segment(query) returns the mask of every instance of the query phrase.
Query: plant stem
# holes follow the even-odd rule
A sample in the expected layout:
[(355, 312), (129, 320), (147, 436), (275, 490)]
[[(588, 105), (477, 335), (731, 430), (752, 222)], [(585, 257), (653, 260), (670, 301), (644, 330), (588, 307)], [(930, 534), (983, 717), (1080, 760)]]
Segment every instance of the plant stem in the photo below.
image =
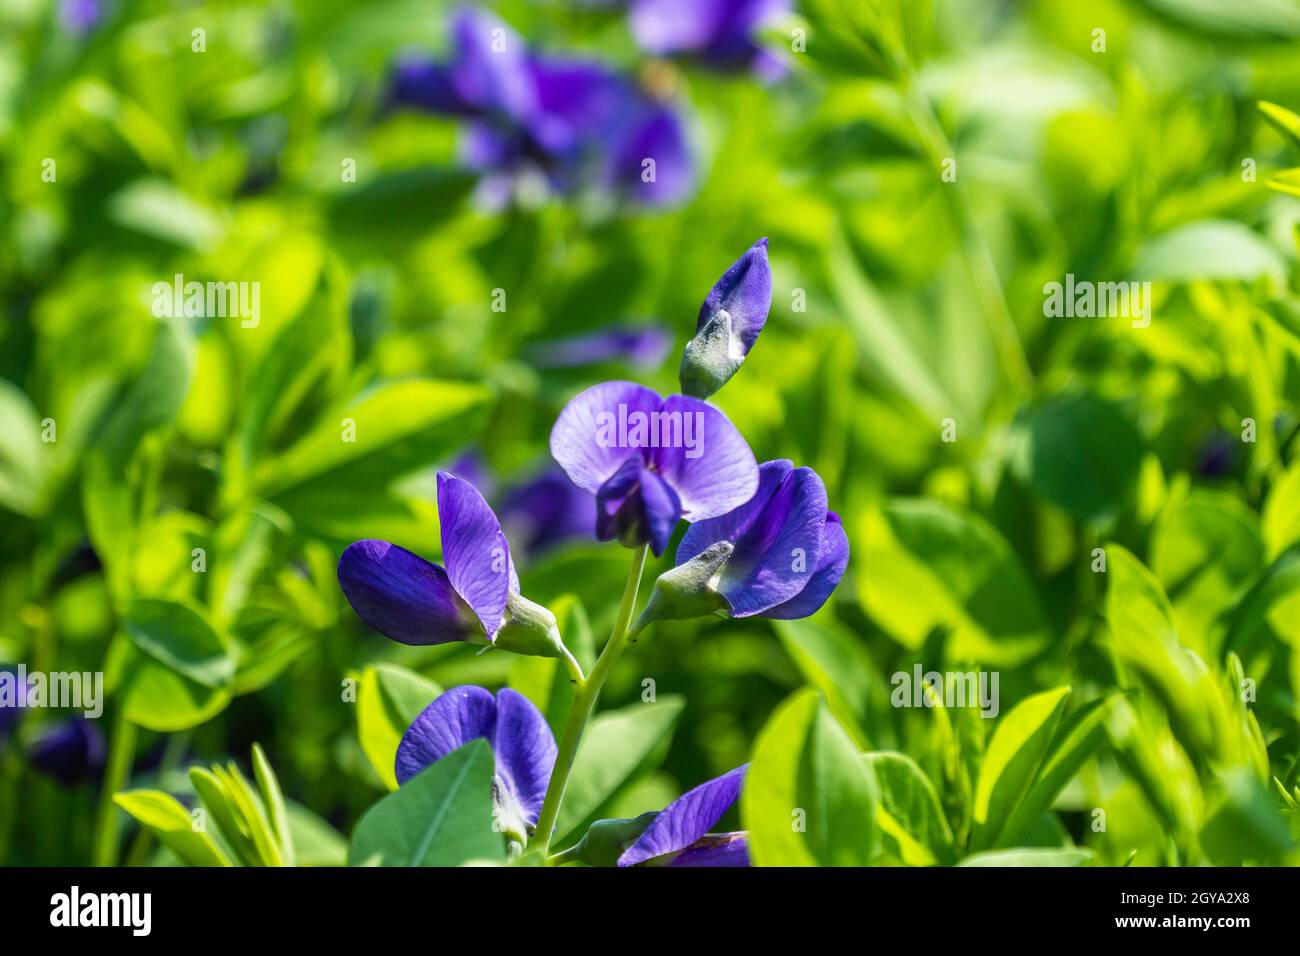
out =
[(93, 862), (95, 866), (104, 867), (113, 866), (116, 861), (118, 846), (117, 817), (118, 809), (113, 800), (114, 795), (126, 785), (133, 761), (137, 732), (136, 727), (127, 718), (125, 708), (120, 706), (112, 730), (95, 832)]
[(577, 685), (558, 749), (555, 765), (539, 817), (532, 843), (543, 855), (549, 853), (551, 838), (582, 734), (594, 708), (597, 698), (614, 665), (628, 644), (628, 632), (649, 547), (643, 544), (635, 552), (614, 626), (609, 639), (586, 681)]

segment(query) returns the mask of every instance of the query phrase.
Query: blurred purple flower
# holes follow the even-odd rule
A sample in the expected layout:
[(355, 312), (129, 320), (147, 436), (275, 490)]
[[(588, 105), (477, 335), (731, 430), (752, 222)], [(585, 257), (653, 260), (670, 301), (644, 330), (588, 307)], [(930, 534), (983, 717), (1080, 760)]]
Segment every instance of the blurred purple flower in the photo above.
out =
[(91, 32), (100, 22), (103, 14), (101, 0), (60, 0), (58, 14), (60, 26), (66, 32), (79, 36), (84, 36)]
[(759, 468), (759, 486), (752, 498), (734, 510), (714, 519), (696, 523), (686, 532), (676, 554), (678, 567), (721, 541), (735, 546), (712, 587), (725, 599), (732, 617), (762, 616), (780, 619), (794, 619), (808, 616), (820, 609), (841, 580), (849, 559), (849, 544), (838, 515), (828, 510), (826, 489), (820, 477), (810, 467), (795, 468), (789, 460), (766, 461)]
[(671, 346), (671, 339), (665, 330), (658, 326), (620, 327), (615, 326), (582, 335), (536, 343), (528, 350), (533, 366), (544, 369), (557, 369), (578, 367), (612, 361), (622, 361), (639, 370), (654, 370), (661, 365)]
[[(546, 59), (530, 54), (521, 38), (504, 24), (481, 10), (459, 10), (453, 18), (451, 59), (444, 64), (416, 56), (400, 59), (393, 74), (391, 96), (394, 102), (469, 120), (460, 151), (467, 166), (483, 174), (484, 192), (499, 200), (508, 199), (522, 184), (541, 176), (555, 192), (570, 193), (589, 183), (637, 202), (655, 206), (680, 201), (693, 184), (693, 172), (680, 119), (667, 107), (651, 99), (630, 82), (600, 64)], [(650, 183), (642, 178), (652, 159), (655, 173)]]
[(592, 539), (596, 528), (596, 508), (592, 497), (573, 483), (559, 467), (551, 466), (532, 478), (506, 491), (499, 510), (503, 524), (529, 557), (533, 558), (565, 542), (580, 538)]
[(639, 47), (656, 56), (689, 55), (714, 68), (722, 70), (750, 70), (768, 81), (783, 77), (787, 69), (781, 60), (755, 42), (755, 35), (760, 28), (790, 11), (790, 0), (629, 0), (631, 30)]
[(450, 474), (439, 472), (437, 497), (445, 569), (384, 540), (364, 540), (353, 543), (343, 552), (337, 572), (343, 592), (356, 613), (369, 625), (397, 642), (412, 645), (428, 645), (460, 640), (492, 642), (504, 622), (508, 599), (520, 590), (507, 541), (492, 510), (472, 485)]
[(656, 556), (662, 554), (680, 517), (695, 522), (723, 515), (749, 500), (759, 485), (755, 457), (734, 425), (716, 408), (697, 399), (678, 395), (662, 398), (651, 389), (633, 383), (615, 381), (591, 387), (571, 400), (558, 416), (550, 437), (551, 454), (574, 483), (597, 497), (597, 539), (618, 541), (631, 548), (647, 542)]
[(0, 747), (4, 746), (16, 727), (27, 704), (28, 686), (26, 681), (20, 681), (17, 673), (10, 668), (0, 669)]
[(495, 697), (483, 687), (468, 685), (450, 689), (433, 701), (406, 730), (397, 750), (395, 769), (399, 784), (403, 784), (456, 749), (476, 739), (487, 739), (495, 758), (494, 799), (498, 820), (504, 831), (523, 836), (536, 825), (558, 750), (548, 723), (535, 705), (520, 693), (502, 688)]
[(618, 866), (624, 867), (653, 862), (680, 867), (741, 867), (749, 865), (746, 833), (708, 834), (709, 830), (738, 799), (748, 768), (746, 764), (691, 790), (662, 810), (636, 840), (618, 859)]
[(83, 717), (74, 717), (46, 728), (28, 751), (28, 759), (37, 770), (65, 786), (71, 786), (89, 778), (97, 777), (103, 769), (105, 754), (105, 743), (103, 734), (94, 722)]

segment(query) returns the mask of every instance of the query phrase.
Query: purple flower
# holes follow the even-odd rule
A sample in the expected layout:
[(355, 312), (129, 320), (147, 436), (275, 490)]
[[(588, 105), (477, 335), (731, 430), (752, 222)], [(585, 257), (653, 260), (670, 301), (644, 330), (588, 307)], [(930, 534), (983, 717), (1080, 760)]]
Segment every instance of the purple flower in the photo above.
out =
[(403, 784), (456, 749), (476, 739), (487, 739), (495, 758), (494, 801), (501, 830), (522, 840), (536, 824), (557, 755), (557, 744), (543, 716), (530, 700), (510, 689), (501, 689), (495, 697), (486, 689), (475, 686), (461, 686), (448, 690), (431, 703), (410, 725), (398, 747), (395, 768), (398, 784)]
[(27, 704), (29, 688), (26, 680), (10, 669), (0, 669), (0, 748), (4, 745), (16, 727)]
[(492, 510), (472, 485), (445, 472), (439, 472), (437, 497), (445, 569), (384, 540), (364, 540), (353, 543), (343, 552), (338, 569), (339, 582), (351, 606), (367, 624), (399, 643), (414, 645), (439, 644), (459, 640), (492, 642), (504, 622), (508, 598), (519, 590), (507, 541)]
[(103, 734), (95, 723), (83, 717), (75, 717), (46, 728), (28, 751), (28, 759), (37, 770), (65, 786), (71, 786), (87, 778), (97, 777), (104, 767), (105, 743)]
[(723, 386), (738, 370), (760, 334), (770, 311), (772, 296), (772, 280), (768, 258), (768, 239), (761, 238), (724, 272), (702, 303), (697, 319), (696, 333), (686, 347), (678, 375), (683, 393), (699, 398), (707, 398)]
[(723, 70), (749, 70), (768, 80), (778, 79), (785, 74), (785, 66), (777, 57), (757, 45), (753, 37), (766, 23), (789, 12), (790, 0), (630, 0), (630, 26), (638, 45), (647, 52), (657, 55), (690, 55), (715, 68)]
[(100, 0), (59, 0), (59, 21), (63, 31), (82, 37), (91, 32), (99, 23), (102, 18), (103, 12)]
[[(468, 120), (461, 150), (466, 165), (483, 174), (484, 192), (505, 200), (531, 180), (542, 179), (556, 192), (568, 193), (589, 182), (644, 204), (672, 203), (682, 198), (692, 185), (693, 173), (681, 124), (672, 110), (650, 99), (627, 80), (602, 65), (577, 61), (547, 60), (529, 53), (522, 39), (501, 22), (481, 11), (460, 10), (453, 18), (451, 59), (444, 64), (413, 56), (401, 59), (394, 70), (391, 93), (392, 101)], [(642, 173), (653, 167), (654, 177), (647, 182)]]
[(744, 833), (707, 834), (709, 830), (738, 799), (748, 767), (746, 764), (689, 791), (660, 812), (630, 847), (618, 857), (618, 866), (623, 867), (652, 862), (675, 866), (700, 866), (729, 867), (748, 866), (747, 839)]
[(657, 557), (663, 552), (679, 517), (695, 522), (723, 515), (747, 501), (759, 486), (756, 461), (743, 437), (719, 410), (698, 399), (676, 395), (663, 399), (651, 389), (629, 382), (609, 382), (587, 389), (568, 403), (558, 417), (550, 437), (551, 454), (577, 486), (596, 495), (598, 540), (617, 540), (630, 547), (648, 542)]
[(612, 361), (622, 361), (635, 368), (648, 371), (656, 369), (663, 363), (671, 344), (668, 334), (658, 326), (611, 327), (588, 334), (536, 343), (529, 350), (533, 366), (544, 369), (561, 369), (578, 367)]
[[(759, 486), (752, 498), (726, 515), (694, 524), (683, 537), (676, 556), (678, 568), (665, 574), (665, 579), (687, 567), (693, 558), (707, 559), (723, 543), (725, 562), (709, 578), (707, 587), (723, 599), (732, 617), (763, 616), (782, 620), (811, 616), (825, 603), (845, 573), (849, 556), (848, 541), (838, 516), (828, 510), (826, 489), (820, 477), (810, 467), (795, 468), (789, 460), (766, 461), (759, 468)], [(655, 613), (649, 605), (646, 610), (647, 616), (672, 617), (672, 613)]]
[(570, 481), (561, 469), (552, 465), (534, 477), (506, 492), (500, 508), (501, 518), (511, 537), (518, 542), (531, 559), (567, 541), (579, 538), (592, 538), (596, 527), (596, 510), (592, 497)]

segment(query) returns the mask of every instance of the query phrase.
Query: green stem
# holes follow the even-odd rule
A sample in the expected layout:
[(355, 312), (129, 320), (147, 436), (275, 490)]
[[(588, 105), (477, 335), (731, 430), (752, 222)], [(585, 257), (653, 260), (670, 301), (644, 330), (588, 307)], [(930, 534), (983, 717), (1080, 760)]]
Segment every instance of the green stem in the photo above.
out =
[(95, 866), (104, 867), (113, 866), (116, 861), (118, 848), (117, 807), (112, 798), (127, 784), (133, 760), (137, 733), (136, 727), (127, 719), (125, 708), (120, 706), (113, 726), (96, 824), (93, 861)]
[(550, 842), (581, 737), (603, 686), (618, 659), (629, 643), (628, 632), (649, 547), (642, 544), (635, 552), (614, 626), (609, 639), (586, 681), (576, 686), (573, 700), (560, 742), (555, 765), (537, 824), (531, 849), (538, 849), (544, 855), (549, 853)]
[(551, 856), (546, 861), (546, 865), (551, 866), (559, 866), (571, 862), (578, 861), (581, 857), (580, 845), (576, 845), (566, 850)]

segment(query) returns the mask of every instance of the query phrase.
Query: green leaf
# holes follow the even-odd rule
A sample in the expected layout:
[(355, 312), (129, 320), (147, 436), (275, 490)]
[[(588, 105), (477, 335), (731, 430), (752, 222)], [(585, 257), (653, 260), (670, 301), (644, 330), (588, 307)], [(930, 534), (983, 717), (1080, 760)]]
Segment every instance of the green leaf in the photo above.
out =
[(180, 857), (187, 865), (198, 867), (223, 867), (232, 865), (206, 833), (195, 829), (190, 813), (171, 795), (157, 790), (135, 790), (117, 793), (113, 798), (115, 803), (134, 818), (163, 845)]
[(1287, 141), (1292, 148), (1300, 150), (1300, 116), (1293, 112), (1275, 103), (1260, 100), (1256, 105), (1262, 115)]
[(998, 838), (999, 845), (1013, 846), (1024, 839), (1034, 825), (1052, 806), (1058, 797), (1083, 764), (1097, 749), (1106, 737), (1106, 723), (1113, 698), (1102, 698), (1090, 702), (1076, 711), (1062, 724), (1050, 746), (1047, 757), (1020, 805), (1016, 808)]
[(1255, 0), (1245, 3), (1234, 0), (1137, 0), (1141, 5), (1170, 22), (1189, 30), (1222, 40), (1246, 42), (1271, 42), (1300, 38), (1300, 9), (1290, 0)]
[(1175, 629), (1186, 644), (1212, 659), (1222, 641), (1222, 618), (1263, 570), (1264, 550), (1252, 513), (1236, 499), (1224, 493), (1198, 490), (1162, 512), (1153, 531), (1150, 550), (1151, 569), (1170, 597)]
[(43, 510), (44, 488), (49, 466), (48, 445), (41, 440), (41, 423), (35, 408), (26, 394), (10, 382), (0, 379), (0, 449), (0, 507), (26, 516), (36, 515)]
[(1117, 513), (1135, 486), (1141, 465), (1142, 441), (1136, 428), (1116, 405), (1090, 394), (1055, 395), (1021, 411), (1010, 428), (1007, 451), (1011, 473), (1048, 502), (1085, 521), (1100, 521)]
[(349, 865), (416, 866), (456, 866), (477, 861), (505, 862), (504, 838), (493, 829), (492, 783), (494, 771), (493, 754), (485, 741), (475, 740), (438, 761), (370, 808), (358, 823), (349, 848)]
[(830, 621), (802, 620), (777, 620), (772, 623), (784, 646), (805, 678), (823, 694), (831, 711), (862, 749), (868, 742), (865, 727), (869, 721), (868, 706), (873, 687), (877, 686), (878, 678), (861, 642), (852, 633)]
[(272, 833), (277, 843), (281, 859), (287, 867), (296, 865), (292, 836), (289, 828), (285, 801), (277, 778), (261, 747), (255, 743), (252, 749), (254, 775)]
[(891, 752), (874, 752), (863, 755), (874, 773), (880, 792), (880, 802), (876, 812), (886, 849), (907, 865), (922, 866), (951, 863), (953, 859), (953, 836), (933, 786), (919, 766), (906, 754)]
[(562, 846), (575, 842), (584, 826), (600, 816), (603, 809), (628, 784), (666, 751), (672, 733), (685, 702), (677, 696), (663, 696), (653, 703), (636, 703), (615, 711), (600, 714), (590, 722), (584, 734), (566, 790), (557, 825), (555, 845)]
[(888, 634), (909, 649), (918, 649), (937, 627), (948, 631), (947, 657), (952, 660), (978, 659), (987, 664), (1010, 666), (1036, 654), (1047, 641), (1048, 625), (1031, 580), (1005, 539), (983, 519), (936, 501), (899, 499), (889, 502), (882, 512), (868, 512), (858, 527), (855, 554), (862, 567), (862, 598), (865, 609)]
[(263, 865), (263, 860), (253, 837), (252, 829), (242, 813), (221, 768), (214, 766), (211, 770), (201, 767), (191, 767), (188, 775), (208, 814), (241, 866), (252, 867)]
[(1156, 578), (1124, 548), (1113, 544), (1106, 547), (1109, 584), (1106, 601), (1106, 612), (1112, 634), (1111, 645), (1118, 661), (1144, 678), (1166, 705), (1179, 737), (1206, 754), (1217, 754), (1234, 739), (1229, 733), (1222, 695), (1202, 660), (1179, 643), (1168, 599)]
[(144, 597), (131, 602), (124, 613), (121, 636), (110, 649), (107, 683), (116, 690), (131, 722), (151, 730), (167, 733), (199, 725), (222, 710), (229, 701), (235, 665), (226, 639), (192, 606)]
[(978, 853), (967, 857), (958, 862), (957, 867), (1078, 867), (1090, 865), (1094, 855), (1091, 850), (1075, 848), (1015, 848)]
[(136, 647), (146, 654), (204, 687), (215, 688), (228, 684), (234, 675), (234, 663), (226, 645), (198, 610), (180, 603), (152, 598), (138, 598), (127, 606), (122, 628)]
[(402, 737), (415, 719), (443, 691), (437, 684), (406, 668), (385, 663), (366, 668), (361, 677), (357, 699), (358, 736), (362, 749), (381, 780), (390, 791), (399, 789), (395, 774), (395, 757)]
[(290, 841), (295, 850), (296, 865), (303, 867), (327, 866), (340, 867), (346, 865), (348, 848), (346, 839), (329, 824), (307, 808), (292, 801), (287, 801), (287, 817)]
[(267, 811), (262, 805), (259, 796), (233, 761), (227, 763), (226, 767), (213, 766), (213, 772), (224, 784), (228, 795), (256, 848), (261, 865), (273, 867), (283, 866), (284, 862)]
[(1270, 277), (1280, 285), (1286, 273), (1285, 259), (1275, 246), (1245, 225), (1230, 220), (1204, 220), (1183, 225), (1149, 240), (1138, 252), (1133, 274), (1136, 280), (1146, 281), (1190, 282), (1206, 280), (1253, 280), (1263, 276)]
[(870, 768), (814, 690), (809, 689), (795, 693), (774, 712), (756, 740), (753, 759), (741, 797), (741, 825), (749, 832), (751, 860), (758, 866), (869, 866), (881, 840), (876, 820), (879, 793)]
[(1261, 529), (1269, 561), (1274, 560), (1288, 547), (1300, 539), (1300, 459), (1289, 467), (1270, 489), (1262, 507), (1261, 520)]
[(268, 497), (286, 496), (283, 506), (292, 513), (298, 507), (308, 506), (313, 489), (341, 489), (370, 494), (391, 484), (394, 479), (440, 460), (475, 434), (478, 419), (492, 393), (482, 386), (432, 380), (414, 379), (379, 386), (323, 414), (319, 423), (282, 455), (257, 467), (253, 479), (259, 494)]
[(995, 844), (1038, 775), (1062, 714), (1070, 689), (1062, 687), (1032, 695), (1023, 700), (1002, 718), (988, 746), (976, 784), (973, 811), (972, 849), (983, 849)]
[(213, 211), (188, 196), (166, 179), (136, 179), (106, 199), (106, 210), (110, 220), (123, 227), (186, 249), (203, 250), (217, 242), (223, 234), (223, 227)]
[(1200, 844), (1214, 865), (1231, 866), (1277, 863), (1295, 844), (1268, 788), (1248, 770), (1240, 768), (1228, 773), (1221, 781), (1222, 793), (1217, 807), (1209, 814), (1200, 834)]
[(121, 401), (116, 404), (102, 432), (95, 442), (96, 446), (106, 452), (114, 474), (121, 474), (145, 435), (174, 421), (187, 395), (193, 375), (196, 347), (192, 333), (179, 319), (158, 321), (149, 360)]

